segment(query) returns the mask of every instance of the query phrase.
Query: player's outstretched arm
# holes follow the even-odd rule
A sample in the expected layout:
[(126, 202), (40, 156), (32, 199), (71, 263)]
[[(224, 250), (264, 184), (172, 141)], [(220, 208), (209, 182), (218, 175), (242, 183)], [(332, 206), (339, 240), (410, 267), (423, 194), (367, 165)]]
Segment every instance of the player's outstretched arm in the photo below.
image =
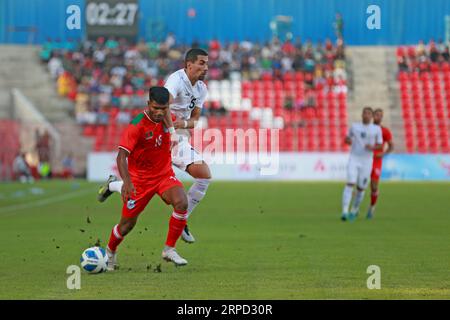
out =
[(123, 202), (127, 201), (132, 197), (136, 195), (136, 191), (134, 185), (132, 184), (128, 169), (127, 156), (128, 158), (129, 152), (121, 148), (119, 148), (119, 152), (117, 158), (117, 164), (120, 175), (121, 176), (123, 180), (123, 184), (121, 194)]

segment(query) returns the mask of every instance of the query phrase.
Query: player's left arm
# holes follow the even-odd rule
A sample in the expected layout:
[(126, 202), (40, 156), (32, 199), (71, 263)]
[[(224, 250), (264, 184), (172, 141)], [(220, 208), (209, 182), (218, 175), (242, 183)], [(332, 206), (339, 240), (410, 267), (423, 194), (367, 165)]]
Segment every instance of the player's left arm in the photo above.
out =
[(192, 111), (190, 119), (186, 120), (178, 119), (174, 122), (174, 125), (176, 129), (193, 129), (199, 120), (201, 113), (201, 108), (197, 107), (195, 107)]

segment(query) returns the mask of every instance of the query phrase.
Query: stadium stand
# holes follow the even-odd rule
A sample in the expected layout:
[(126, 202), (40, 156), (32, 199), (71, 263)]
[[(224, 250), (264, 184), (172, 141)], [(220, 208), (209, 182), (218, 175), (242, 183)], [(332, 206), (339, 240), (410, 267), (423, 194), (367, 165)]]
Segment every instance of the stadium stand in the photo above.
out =
[[(310, 42), (280, 42), (276, 39), (262, 45), (246, 41), (224, 45), (215, 40), (206, 45), (209, 52), (209, 71), (208, 80), (209, 96), (204, 108), (202, 122), (203, 127), (216, 128), (223, 131), (229, 128), (280, 128), (280, 151), (341, 151), (347, 148), (341, 143), (347, 129), (347, 92), (344, 45), (341, 39), (334, 46), (328, 38), (323, 45), (319, 43), (315, 46)], [(170, 38), (161, 43), (139, 43), (133, 46), (122, 40), (98, 38), (95, 42), (72, 43), (68, 44), (46, 42), (41, 53), (41, 59), (48, 64), (48, 70), (57, 83), (58, 94), (75, 102), (74, 113), (78, 123), (83, 126), (84, 135), (95, 138), (94, 151), (109, 151), (115, 149), (122, 130), (146, 102), (146, 88), (152, 85), (161, 85), (169, 73), (182, 67), (183, 54), (188, 48), (183, 45), (176, 45)]]
[(407, 150), (410, 154), (414, 152), (425, 153), (450, 153), (450, 62), (449, 49), (439, 41), (438, 45), (432, 39), (427, 47), (422, 41), (417, 46), (401, 47), (397, 48), (397, 58), (399, 69), (398, 79), (400, 84), (401, 103), (404, 122), (405, 140)]

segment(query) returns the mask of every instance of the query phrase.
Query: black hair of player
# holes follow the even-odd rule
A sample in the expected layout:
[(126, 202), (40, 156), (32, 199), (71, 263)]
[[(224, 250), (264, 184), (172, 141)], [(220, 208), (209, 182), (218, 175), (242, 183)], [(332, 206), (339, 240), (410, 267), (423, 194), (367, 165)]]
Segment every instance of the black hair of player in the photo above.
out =
[(169, 101), (169, 92), (167, 88), (159, 86), (155, 86), (150, 88), (149, 93), (149, 100), (157, 103), (161, 105), (166, 105)]
[(187, 64), (189, 62), (195, 63), (195, 61), (197, 61), (198, 56), (208, 56), (208, 52), (202, 49), (198, 48), (193, 48), (187, 51), (185, 58), (185, 64)]

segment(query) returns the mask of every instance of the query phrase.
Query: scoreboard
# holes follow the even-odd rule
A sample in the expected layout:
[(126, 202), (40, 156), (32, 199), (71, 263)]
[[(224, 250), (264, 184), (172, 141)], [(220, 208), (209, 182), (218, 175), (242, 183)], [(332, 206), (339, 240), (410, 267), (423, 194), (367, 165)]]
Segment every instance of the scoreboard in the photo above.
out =
[(136, 40), (138, 32), (139, 9), (138, 0), (87, 0), (85, 12), (86, 30), (88, 39), (94, 39), (101, 36), (106, 37), (113, 36)]

